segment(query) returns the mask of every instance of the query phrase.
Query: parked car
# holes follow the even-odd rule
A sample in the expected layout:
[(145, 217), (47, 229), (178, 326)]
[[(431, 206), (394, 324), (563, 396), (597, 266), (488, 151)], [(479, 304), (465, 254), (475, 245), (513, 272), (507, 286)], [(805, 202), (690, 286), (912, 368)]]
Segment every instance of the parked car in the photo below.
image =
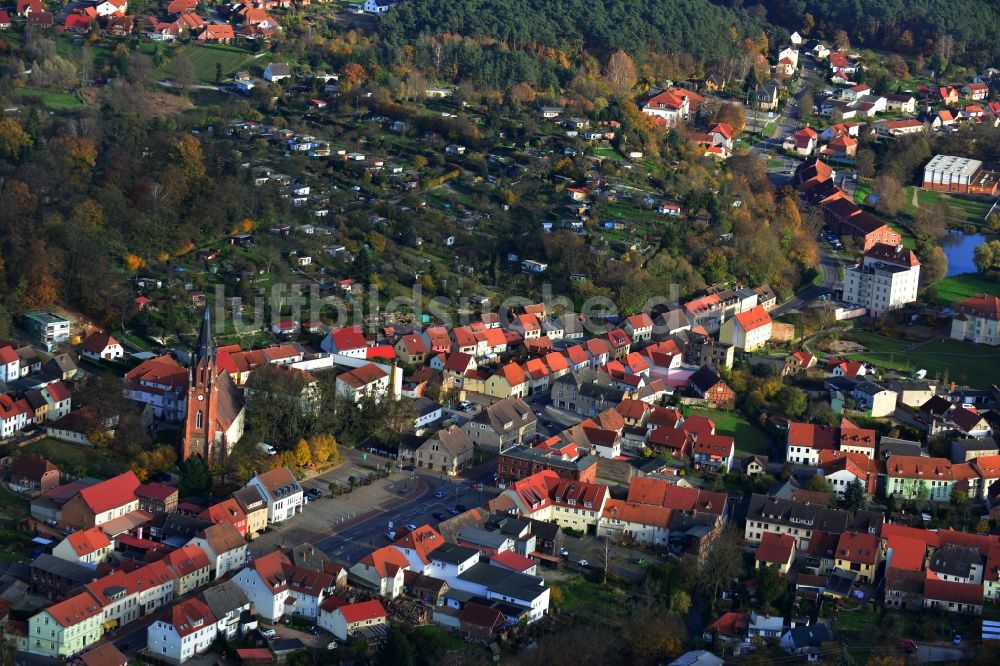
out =
[(266, 639), (272, 639), (276, 638), (277, 634), (275, 630), (270, 628), (260, 630), (261, 635)]
[(449, 507), (448, 512), (452, 515), (457, 515), (462, 512), (456, 507), (458, 506), (454, 506), (450, 508)]
[(459, 512), (464, 512), (468, 510), (468, 506), (458, 503), (460, 504), (456, 504), (454, 508)]
[(569, 551), (565, 548), (560, 548), (560, 556), (564, 558), (568, 558), (569, 556)]
[(442, 490), (438, 491), (434, 494), (434, 498), (438, 499), (442, 499), (446, 496), (446, 492)]
[(405, 528), (408, 532), (412, 532), (416, 530), (417, 526), (413, 524), (408, 524), (404, 526)]
[(588, 560), (584, 559), (580, 559), (578, 563), (580, 567), (587, 567), (589, 564)]
[(448, 516), (441, 512), (434, 512), (432, 515), (434, 519), (440, 522), (448, 519)]
[(414, 471), (415, 469), (414, 465), (410, 464), (406, 464), (408, 465), (403, 465), (401, 469), (405, 471)]
[(320, 489), (316, 488), (310, 488), (306, 493), (309, 497), (314, 499), (322, 497), (324, 493)]

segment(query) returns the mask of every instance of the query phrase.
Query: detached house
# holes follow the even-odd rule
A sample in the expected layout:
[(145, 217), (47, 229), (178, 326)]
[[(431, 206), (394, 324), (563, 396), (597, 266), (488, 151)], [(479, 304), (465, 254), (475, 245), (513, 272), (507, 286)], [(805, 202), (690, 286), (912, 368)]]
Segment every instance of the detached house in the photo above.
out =
[(394, 546), (385, 546), (368, 554), (351, 567), (349, 573), (357, 579), (383, 597), (394, 598), (402, 594), (404, 581), (404, 573), (409, 567), (409, 560), (401, 551)]
[(150, 655), (169, 663), (180, 664), (209, 649), (217, 637), (218, 633), (215, 616), (204, 602), (198, 599), (189, 599), (177, 603), (158, 620), (148, 627), (146, 647)]
[(451, 476), (456, 475), (471, 464), (473, 460), (474, 444), (465, 431), (454, 425), (439, 432), (419, 446), (411, 455), (417, 467), (421, 469), (444, 472)]
[(492, 404), (484, 408), (474, 417), (463, 426), (463, 430), (476, 447), (493, 451), (502, 452), (514, 446), (522, 444), (535, 433), (537, 418), (528, 404), (518, 397), (511, 397)]
[(752, 352), (764, 346), (771, 339), (772, 325), (771, 317), (763, 307), (757, 306), (749, 310), (735, 314), (722, 325), (720, 332), (720, 341), (747, 352)]
[(334, 588), (334, 577), (328, 573), (307, 569), (293, 565), (287, 556), (280, 551), (274, 551), (255, 559), (232, 579), (242, 589), (261, 616), (274, 624), (286, 614), (292, 614), (316, 620), (322, 603)]
[(59, 485), (60, 477), (60, 469), (47, 459), (27, 454), (16, 459), (10, 468), (10, 484), (20, 487), (44, 492)]
[(248, 548), (244, 539), (233, 525), (228, 522), (219, 522), (205, 529), (187, 544), (201, 549), (208, 559), (210, 572), (213, 578), (222, 578), (227, 572), (238, 570), (245, 566), (248, 556)]
[(1000, 345), (1000, 298), (983, 293), (979, 293), (959, 303), (956, 307), (957, 313), (953, 316), (950, 335), (952, 339), (961, 340), (968, 340), (975, 343), (993, 346)]
[(107, 333), (99, 332), (94, 332), (85, 339), (80, 348), (81, 354), (85, 357), (94, 360), (117, 360), (123, 358), (124, 354), (124, 350), (121, 344), (114, 338)]

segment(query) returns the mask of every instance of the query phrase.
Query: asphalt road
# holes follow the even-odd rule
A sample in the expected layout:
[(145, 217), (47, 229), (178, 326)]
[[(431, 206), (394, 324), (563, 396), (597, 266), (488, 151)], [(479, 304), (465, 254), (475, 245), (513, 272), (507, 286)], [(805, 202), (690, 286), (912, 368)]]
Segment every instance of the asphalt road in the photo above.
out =
[(774, 316), (780, 316), (797, 310), (820, 297), (822, 294), (832, 292), (839, 282), (839, 273), (840, 259), (830, 254), (822, 253), (820, 257), (820, 268), (823, 274), (823, 278), (820, 284), (802, 290), (791, 299), (777, 306), (772, 314)]

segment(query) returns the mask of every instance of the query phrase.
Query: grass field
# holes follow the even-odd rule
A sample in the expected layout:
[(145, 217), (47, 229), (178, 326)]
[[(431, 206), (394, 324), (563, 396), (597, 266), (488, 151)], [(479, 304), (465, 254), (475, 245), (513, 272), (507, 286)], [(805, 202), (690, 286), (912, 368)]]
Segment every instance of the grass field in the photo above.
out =
[(618, 618), (629, 612), (627, 605), (627, 592), (619, 587), (597, 585), (588, 581), (580, 575), (566, 581), (553, 585), (558, 591), (553, 594), (555, 604), (563, 612), (572, 614), (579, 620), (585, 621), (590, 620), (605, 622)]
[(768, 443), (762, 434), (748, 422), (735, 413), (720, 410), (708, 409), (684, 409), (686, 416), (697, 415), (704, 416), (711, 419), (715, 423), (717, 434), (730, 436), (735, 439), (736, 451), (738, 456), (753, 454), (768, 454)]
[[(267, 54), (255, 59), (253, 53), (239, 47), (222, 45), (188, 45), (179, 49), (173, 50), (167, 54), (171, 57), (175, 57), (181, 53), (187, 55), (192, 61), (199, 81), (206, 84), (214, 84), (216, 79), (216, 63), (220, 63), (222, 67), (222, 75), (224, 79), (231, 78), (234, 73), (240, 70), (249, 68), (251, 64), (256, 64), (263, 68), (271, 59)], [(157, 76), (170, 78), (170, 67), (169, 62), (157, 71)]]
[(100, 451), (52, 439), (47, 438), (28, 445), (24, 450), (49, 459), (64, 471), (77, 476), (83, 475), (92, 476), (96, 478), (107, 478), (122, 472), (126, 466), (125, 462), (112, 452), (104, 450)]
[(11, 96), (15, 99), (19, 99), (27, 101), (33, 98), (38, 100), (47, 107), (55, 109), (66, 109), (79, 107), (83, 105), (83, 101), (76, 93), (51, 91), (37, 88), (27, 87), (20, 88), (16, 87), (10, 89)]
[(943, 279), (933, 285), (935, 298), (938, 303), (948, 306), (952, 306), (957, 302), (970, 297), (978, 293), (984, 293), (1000, 297), (1000, 283), (978, 273), (966, 273)]
[(1000, 363), (1000, 350), (987, 346), (947, 339), (938, 339), (922, 344), (911, 351), (912, 342), (864, 332), (853, 332), (850, 336), (869, 350), (859, 354), (849, 354), (847, 358), (869, 362), (879, 367), (912, 373), (920, 369), (926, 369), (930, 376), (942, 377), (946, 372), (951, 380), (976, 388), (987, 389), (996, 381), (995, 367)]
[(974, 199), (953, 196), (939, 192), (925, 190), (911, 185), (906, 187), (905, 203), (901, 212), (912, 217), (915, 211), (913, 204), (913, 192), (916, 191), (920, 207), (930, 207), (940, 203), (946, 204), (951, 212), (951, 220), (956, 223), (970, 222), (982, 224), (991, 207), (991, 203)]

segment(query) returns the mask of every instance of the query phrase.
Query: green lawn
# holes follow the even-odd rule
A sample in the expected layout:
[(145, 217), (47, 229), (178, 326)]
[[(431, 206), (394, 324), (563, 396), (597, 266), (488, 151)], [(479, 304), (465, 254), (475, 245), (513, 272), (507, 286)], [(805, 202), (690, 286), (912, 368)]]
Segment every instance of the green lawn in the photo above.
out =
[(912, 373), (920, 369), (926, 369), (930, 376), (942, 377), (946, 372), (951, 380), (976, 388), (987, 389), (996, 381), (995, 369), (1000, 362), (1000, 350), (987, 346), (947, 339), (939, 339), (923, 344), (913, 351), (908, 350), (914, 342), (863, 332), (853, 332), (850, 337), (865, 345), (868, 351), (858, 354), (849, 354), (847, 358), (869, 362), (879, 367)]
[(717, 434), (730, 436), (734, 438), (736, 447), (736, 454), (740, 456), (752, 454), (758, 454), (767, 455), (769, 449), (767, 441), (761, 433), (748, 422), (734, 412), (711, 409), (698, 409), (686, 408), (684, 411), (687, 416), (696, 415), (704, 416), (715, 422)]
[(976, 294), (983, 293), (1000, 296), (1000, 283), (979, 273), (966, 273), (943, 279), (933, 285), (935, 300), (942, 305), (951, 306)]
[(598, 620), (603, 623), (626, 614), (630, 611), (626, 590), (615, 586), (603, 586), (590, 582), (581, 576), (577, 576), (567, 581), (554, 584), (553, 603), (559, 608), (560, 612), (573, 614), (579, 621)]
[(21, 88), (15, 87), (11, 89), (9, 94), (16, 100), (28, 101), (35, 98), (47, 107), (55, 109), (64, 109), (80, 107), (84, 104), (76, 93), (51, 91), (38, 88), (26, 87)]
[[(216, 63), (221, 63), (223, 78), (231, 78), (234, 73), (240, 70), (249, 68), (251, 64), (256, 64), (263, 68), (272, 59), (266, 55), (255, 59), (250, 51), (235, 46), (217, 45), (196, 45), (192, 44), (168, 52), (167, 56), (174, 57), (180, 53), (187, 55), (193, 63), (199, 80), (203, 83), (210, 84), (215, 83), (216, 75)], [(170, 67), (168, 62), (157, 74), (168, 78), (170, 74)]]
[(917, 197), (920, 207), (929, 207), (943, 202), (950, 208), (952, 221), (956, 223), (970, 222), (975, 223), (982, 223), (990, 209), (992, 204), (989, 202), (963, 197), (954, 196), (944, 193), (926, 190), (911, 185), (906, 187), (905, 203), (901, 212), (912, 217), (915, 211), (913, 204), (913, 192), (917, 191)]
[(867, 182), (858, 182), (855, 189), (854, 198), (855, 203), (859, 205), (864, 205), (866, 199), (873, 189), (871, 183)]
[(49, 459), (64, 471), (77, 476), (82, 475), (92, 476), (96, 478), (107, 478), (122, 472), (128, 466), (120, 457), (109, 451), (105, 450), (98, 451), (94, 449), (47, 438), (28, 445), (24, 450)]

